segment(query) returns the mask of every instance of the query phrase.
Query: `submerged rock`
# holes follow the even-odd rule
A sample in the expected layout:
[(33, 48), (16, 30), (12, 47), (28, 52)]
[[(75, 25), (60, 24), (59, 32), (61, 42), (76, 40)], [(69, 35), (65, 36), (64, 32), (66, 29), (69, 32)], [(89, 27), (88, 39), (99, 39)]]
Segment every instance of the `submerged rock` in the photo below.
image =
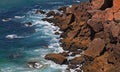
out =
[(40, 62), (36, 62), (32, 61), (34, 62), (28, 62), (27, 65), (29, 68), (36, 68), (37, 69), (43, 67), (43, 66)]
[(18, 58), (22, 58), (23, 56), (23, 55), (19, 53), (15, 53), (10, 55), (9, 54), (9, 58), (14, 59)]
[(32, 26), (32, 23), (31, 22), (27, 22), (26, 21), (25, 26), (30, 27)]

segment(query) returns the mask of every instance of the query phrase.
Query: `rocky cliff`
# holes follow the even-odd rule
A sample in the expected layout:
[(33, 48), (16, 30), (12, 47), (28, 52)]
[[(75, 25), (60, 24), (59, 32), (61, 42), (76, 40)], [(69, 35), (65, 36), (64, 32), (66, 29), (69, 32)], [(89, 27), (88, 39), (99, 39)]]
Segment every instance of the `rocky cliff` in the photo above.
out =
[[(51, 54), (46, 55), (45, 59), (55, 60), (56, 63), (61, 63), (69, 65), (67, 70), (70, 71), (70, 69), (75, 69), (73, 70), (77, 72), (81, 72), (81, 68), (83, 71), (84, 72), (120, 72), (120, 29), (120, 0), (90, 0), (90, 2), (81, 3), (77, 5), (72, 5), (72, 7), (62, 7), (58, 9), (63, 14), (51, 12), (49, 13), (48, 14), (50, 17), (50, 13), (54, 16), (53, 18), (49, 18), (47, 17), (44, 19), (42, 20), (47, 20), (48, 22), (52, 22), (56, 25), (54, 26), (58, 26), (63, 33), (61, 35), (62, 39), (59, 41), (63, 44), (60, 45), (63, 47), (64, 51), (63, 53), (59, 53), (58, 55), (54, 54), (52, 54), (56, 56), (51, 56)], [(69, 56), (74, 56), (74, 58), (70, 59), (69, 60)], [(60, 57), (55, 57), (58, 56)], [(59, 62), (56, 61), (58, 60)]]

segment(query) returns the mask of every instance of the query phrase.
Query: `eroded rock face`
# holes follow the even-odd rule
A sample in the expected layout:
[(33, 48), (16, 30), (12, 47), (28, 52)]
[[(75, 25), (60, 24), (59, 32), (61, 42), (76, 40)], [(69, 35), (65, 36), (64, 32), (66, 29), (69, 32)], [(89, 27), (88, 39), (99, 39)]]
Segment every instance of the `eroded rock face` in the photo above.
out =
[(66, 63), (67, 60), (64, 56), (60, 54), (50, 53), (51, 54), (47, 54), (45, 57), (45, 59), (53, 61), (58, 64), (62, 64)]
[(110, 64), (107, 62), (107, 58), (109, 55), (109, 53), (103, 53), (105, 54), (101, 56), (96, 58), (92, 61), (86, 62), (84, 67), (83, 65), (84, 72), (109, 72), (109, 69), (113, 68), (114, 66)]
[[(59, 41), (62, 43), (61, 45), (65, 51), (65, 52), (57, 54), (49, 54), (45, 56), (46, 59), (54, 61), (55, 63), (62, 64), (66, 63), (68, 66), (67, 70), (69, 71), (72, 69), (73, 69), (78, 72), (81, 70), (82, 67), (83, 72), (119, 72), (120, 70), (120, 57), (119, 59), (120, 53), (120, 24), (119, 26), (120, 18), (120, 1), (118, 0), (90, 0), (90, 2), (81, 3), (77, 5), (72, 5), (72, 7), (63, 7), (58, 10), (63, 11), (63, 14), (53, 15), (55, 14), (51, 15), (55, 17), (51, 18), (47, 18), (43, 20), (46, 20), (55, 24), (55, 26), (58, 26), (63, 33), (61, 35), (62, 39)], [(73, 59), (69, 59), (69, 56), (75, 56)], [(76, 55), (82, 55), (77, 57), (76, 56)], [(82, 63), (83, 65), (84, 66), (80, 67)]]

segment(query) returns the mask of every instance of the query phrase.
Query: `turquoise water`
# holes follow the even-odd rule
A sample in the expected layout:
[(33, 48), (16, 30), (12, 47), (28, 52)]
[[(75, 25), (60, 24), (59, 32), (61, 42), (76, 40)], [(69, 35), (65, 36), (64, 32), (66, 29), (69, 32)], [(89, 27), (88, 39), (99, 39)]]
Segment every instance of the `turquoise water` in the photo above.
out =
[[(59, 29), (59, 28), (52, 26), (50, 23), (40, 20), (45, 17), (45, 15), (39, 14), (35, 14), (35, 10), (37, 9), (41, 9), (47, 11), (51, 10), (55, 10), (60, 6), (66, 5), (70, 5), (76, 3), (76, 4), (78, 3), (77, 0), (0, 0), (0, 72), (61, 72), (66, 66), (63, 65), (63, 66), (58, 65), (50, 61), (45, 60), (44, 57), (47, 53), (56, 52), (62, 51), (60, 46), (59, 43), (59, 35), (54, 35), (54, 30)], [(34, 61), (42, 63), (43, 67), (38, 69), (30, 68), (27, 65), (28, 62), (32, 62), (30, 61)], [(29, 27), (25, 25), (25, 22), (31, 22), (33, 25)], [(6, 22), (2, 21), (5, 18), (10, 18), (11, 20)], [(14, 35), (16, 36), (12, 38), (8, 38), (12, 36)], [(84, 1), (86, 0), (82, 0), (80, 1)]]

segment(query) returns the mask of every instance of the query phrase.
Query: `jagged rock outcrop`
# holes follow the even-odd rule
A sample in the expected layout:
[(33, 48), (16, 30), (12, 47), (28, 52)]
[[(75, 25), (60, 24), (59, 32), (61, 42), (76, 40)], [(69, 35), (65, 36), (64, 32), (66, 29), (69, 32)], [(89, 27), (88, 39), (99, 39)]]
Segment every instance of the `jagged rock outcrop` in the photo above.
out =
[[(59, 41), (62, 43), (61, 45), (65, 51), (66, 52), (60, 53), (60, 57), (59, 56), (55, 58), (52, 56), (52, 60), (51, 57), (50, 60), (57, 61), (55, 60), (61, 61), (56, 63), (62, 64), (67, 57), (68, 59), (70, 55), (71, 56), (81, 55), (81, 56), (70, 59), (67, 60), (66, 64), (68, 64), (68, 68), (67, 70), (73, 69), (78, 72), (82, 69), (83, 71), (84, 72), (120, 72), (120, 57), (119, 59), (120, 53), (120, 11), (120, 1), (118, 0), (90, 0), (90, 2), (81, 3), (77, 5), (72, 5), (72, 7), (63, 7), (58, 10), (63, 11), (63, 14), (54, 15), (54, 17), (52, 18), (48, 18), (44, 19), (55, 24), (55, 26), (58, 26), (63, 33), (61, 35), (62, 39)], [(65, 56), (65, 58), (62, 57), (62, 61), (57, 58), (59, 58), (62, 56), (61, 55)], [(81, 66), (81, 64), (83, 64), (82, 68)], [(48, 55), (47, 56), (49, 59)]]

